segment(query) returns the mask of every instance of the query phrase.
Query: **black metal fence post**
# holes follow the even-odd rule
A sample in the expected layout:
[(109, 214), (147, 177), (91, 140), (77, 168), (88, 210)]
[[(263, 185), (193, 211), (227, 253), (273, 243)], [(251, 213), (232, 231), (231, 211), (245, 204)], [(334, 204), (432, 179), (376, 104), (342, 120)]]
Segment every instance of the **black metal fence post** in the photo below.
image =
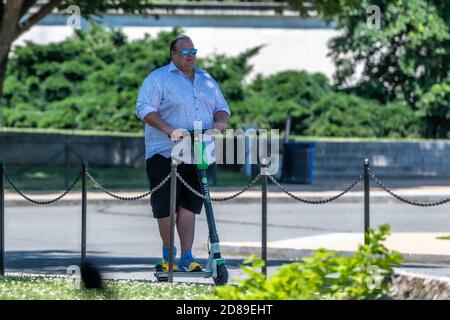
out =
[(82, 227), (81, 234), (81, 262), (82, 264), (86, 262), (86, 254), (87, 222), (87, 171), (88, 165), (87, 161), (83, 161), (82, 166), (82, 219), (81, 223)]
[(5, 222), (4, 218), (5, 196), (5, 189), (4, 176), (5, 164), (3, 160), (1, 160), (0, 163), (0, 276), (4, 276), (5, 264), (5, 250), (4, 246), (5, 234)]
[(66, 142), (64, 145), (64, 153), (65, 171), (65, 188), (68, 189), (69, 185), (68, 170), (69, 172), (69, 148)]
[(168, 282), (171, 283), (173, 282), (173, 269), (174, 259), (173, 255), (175, 226), (176, 201), (176, 189), (177, 179), (176, 175), (177, 161), (172, 159), (171, 165), (170, 190), (170, 230), (169, 253), (169, 267)]
[(364, 243), (368, 245), (368, 230), (370, 227), (370, 186), (369, 165), (369, 160), (365, 158), (364, 163)]
[(261, 180), (262, 202), (262, 226), (261, 249), (261, 258), (265, 264), (262, 266), (262, 272), (267, 279), (267, 184), (268, 166), (269, 162), (267, 158), (261, 158)]

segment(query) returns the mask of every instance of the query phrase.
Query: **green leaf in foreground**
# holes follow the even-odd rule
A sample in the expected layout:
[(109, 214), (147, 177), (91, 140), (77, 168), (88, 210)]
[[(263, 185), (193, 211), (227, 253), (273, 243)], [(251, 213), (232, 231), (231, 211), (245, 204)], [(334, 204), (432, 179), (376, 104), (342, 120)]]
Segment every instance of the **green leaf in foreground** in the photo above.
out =
[(390, 280), (393, 273), (393, 267), (402, 263), (402, 256), (398, 253), (387, 249), (383, 244), (387, 237), (390, 230), (388, 225), (382, 225), (377, 232), (370, 229), (367, 235), (368, 245), (360, 245), (357, 251), (351, 256), (340, 255), (334, 251), (319, 249), (311, 257), (303, 258), (299, 261), (281, 266), (278, 272), (272, 275), (266, 280), (263, 274), (257, 270), (261, 265), (262, 261), (256, 257), (246, 261), (252, 266), (245, 265), (241, 267), (250, 278), (240, 281), (238, 285), (226, 285), (215, 289), (216, 295), (210, 298), (238, 300), (287, 299), (376, 299), (384, 297), (388, 293)]

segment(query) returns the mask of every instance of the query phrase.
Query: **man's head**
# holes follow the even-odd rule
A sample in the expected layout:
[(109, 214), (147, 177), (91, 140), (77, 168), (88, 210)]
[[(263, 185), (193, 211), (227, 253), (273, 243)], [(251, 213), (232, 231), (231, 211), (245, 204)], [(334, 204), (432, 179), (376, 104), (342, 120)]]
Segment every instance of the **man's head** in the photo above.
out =
[(189, 37), (185, 35), (181, 35), (172, 41), (170, 47), (170, 55), (171, 59), (178, 68), (183, 71), (188, 71), (192, 70), (196, 63), (196, 59), (195, 50), (194, 45), (192, 41)]

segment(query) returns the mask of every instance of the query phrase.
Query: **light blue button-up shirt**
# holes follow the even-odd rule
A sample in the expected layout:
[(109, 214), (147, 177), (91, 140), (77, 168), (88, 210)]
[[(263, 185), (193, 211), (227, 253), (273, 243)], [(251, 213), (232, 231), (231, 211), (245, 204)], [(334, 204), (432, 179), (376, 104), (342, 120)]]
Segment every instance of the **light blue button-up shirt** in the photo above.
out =
[[(139, 119), (143, 120), (146, 115), (151, 112), (159, 112), (162, 119), (175, 129), (180, 128), (188, 130), (194, 130), (194, 121), (201, 121), (202, 129), (209, 129), (213, 127), (214, 121), (214, 114), (218, 111), (224, 111), (231, 114), (227, 103), (217, 83), (209, 73), (202, 69), (195, 67), (193, 69), (195, 73), (193, 82), (180, 71), (173, 62), (156, 69), (149, 74), (144, 81), (141, 87), (137, 98), (136, 107), (136, 114)], [(165, 133), (145, 123), (145, 136), (146, 160), (156, 154), (160, 154), (166, 157), (170, 157), (173, 148), (175, 144)]]

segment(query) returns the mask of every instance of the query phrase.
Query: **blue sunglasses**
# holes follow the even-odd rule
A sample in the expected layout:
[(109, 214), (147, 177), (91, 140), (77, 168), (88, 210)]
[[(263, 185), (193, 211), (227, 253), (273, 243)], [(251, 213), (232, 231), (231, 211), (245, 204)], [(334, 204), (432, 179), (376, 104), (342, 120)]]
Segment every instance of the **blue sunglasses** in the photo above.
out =
[(198, 50), (194, 48), (192, 49), (183, 49), (182, 48), (181, 53), (186, 56), (189, 55), (190, 52), (192, 55), (196, 55), (197, 51)]

